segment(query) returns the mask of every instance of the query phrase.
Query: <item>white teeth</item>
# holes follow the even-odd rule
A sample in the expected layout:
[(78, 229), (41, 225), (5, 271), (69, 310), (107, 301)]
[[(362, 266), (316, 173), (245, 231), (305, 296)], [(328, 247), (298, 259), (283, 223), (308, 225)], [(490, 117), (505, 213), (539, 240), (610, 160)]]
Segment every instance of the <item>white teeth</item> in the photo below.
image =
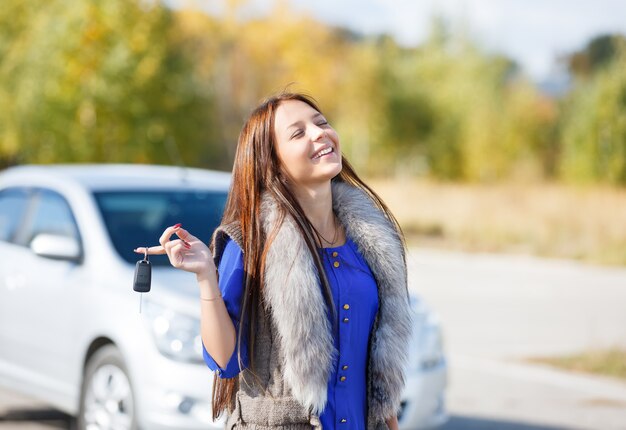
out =
[(332, 152), (332, 147), (329, 147), (319, 152), (314, 158), (318, 158), (322, 156)]

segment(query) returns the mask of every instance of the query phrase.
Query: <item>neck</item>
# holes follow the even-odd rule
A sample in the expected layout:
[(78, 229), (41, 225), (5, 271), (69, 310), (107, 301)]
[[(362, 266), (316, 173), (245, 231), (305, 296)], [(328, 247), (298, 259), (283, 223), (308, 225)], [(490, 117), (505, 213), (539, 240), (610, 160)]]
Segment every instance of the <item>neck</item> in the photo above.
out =
[(303, 210), (306, 216), (316, 229), (323, 232), (327, 229), (333, 230), (334, 226), (332, 203), (332, 194), (330, 180), (326, 183), (315, 186), (300, 186), (293, 190), (295, 196)]

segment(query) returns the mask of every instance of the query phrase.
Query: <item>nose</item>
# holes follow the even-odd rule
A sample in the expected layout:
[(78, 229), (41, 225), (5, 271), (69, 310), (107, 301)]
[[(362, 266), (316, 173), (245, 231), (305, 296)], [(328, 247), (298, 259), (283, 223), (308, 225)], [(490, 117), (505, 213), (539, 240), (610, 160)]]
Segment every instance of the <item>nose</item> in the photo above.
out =
[(317, 141), (321, 139), (326, 136), (326, 130), (323, 128), (316, 125), (313, 125), (313, 131), (312, 135), (315, 141)]

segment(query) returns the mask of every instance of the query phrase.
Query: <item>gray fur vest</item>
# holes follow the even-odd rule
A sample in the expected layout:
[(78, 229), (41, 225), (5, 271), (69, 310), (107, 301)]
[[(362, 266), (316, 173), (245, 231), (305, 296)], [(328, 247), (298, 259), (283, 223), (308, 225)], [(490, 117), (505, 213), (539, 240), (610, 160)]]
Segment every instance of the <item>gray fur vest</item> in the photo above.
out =
[[(233, 407), (226, 424), (227, 429), (237, 428), (260, 430), (280, 428), (299, 429), (321, 428), (319, 417), (327, 401), (327, 385), (334, 359), (338, 354), (334, 347), (331, 323), (328, 319), (320, 282), (311, 256), (292, 218), (286, 216), (270, 248), (266, 260), (264, 294), (259, 307), (254, 358), (256, 380), (247, 368), (239, 374), (239, 387)], [(370, 337), (367, 370), (368, 430), (388, 429), (384, 420), (398, 413), (404, 382), (404, 375), (412, 324), (407, 289), (407, 279), (401, 242), (391, 223), (364, 192), (343, 182), (332, 182), (333, 208), (338, 218), (368, 264), (377, 282), (379, 308)], [(228, 236), (242, 246), (241, 233), (237, 224), (219, 226), (213, 237), (214, 257), (218, 265)], [(279, 215), (278, 205), (266, 194), (262, 199), (261, 214), (266, 235), (271, 231)]]

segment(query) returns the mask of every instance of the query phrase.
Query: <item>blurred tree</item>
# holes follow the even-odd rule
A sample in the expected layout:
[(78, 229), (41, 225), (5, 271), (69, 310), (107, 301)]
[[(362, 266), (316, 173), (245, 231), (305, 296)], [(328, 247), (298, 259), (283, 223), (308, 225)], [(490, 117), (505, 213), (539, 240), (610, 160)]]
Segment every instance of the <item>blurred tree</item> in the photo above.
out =
[(592, 38), (583, 49), (570, 55), (566, 59), (570, 72), (579, 77), (588, 78), (603, 67), (609, 64), (623, 48), (626, 44), (626, 36), (619, 34), (606, 34)]
[(213, 102), (210, 94), (197, 91), (188, 59), (181, 54), (170, 31), (173, 26), (172, 12), (158, 3), (124, 0), (93, 1), (89, 0), (62, 1), (11, 0), (3, 3), (0, 16), (0, 157), (5, 165), (14, 161), (46, 163), (63, 161), (187, 163), (193, 165), (211, 164), (211, 155), (219, 154), (219, 148), (211, 145), (215, 125), (212, 121)]
[(515, 79), (507, 85), (504, 102), (502, 108), (502, 145), (506, 161), (503, 175), (512, 179), (529, 180), (554, 179), (557, 173), (558, 141), (558, 125), (559, 113), (557, 103), (552, 99), (538, 92), (536, 88), (527, 80)]
[(343, 152), (359, 172), (366, 173), (379, 173), (390, 166), (389, 160), (379, 156), (381, 151), (376, 150), (382, 144), (378, 138), (385, 113), (384, 90), (380, 80), (380, 73), (385, 66), (375, 39), (360, 39), (354, 35), (347, 37), (348, 47), (341, 61), (342, 65), (345, 69), (331, 96), (334, 105), (332, 119), (333, 125), (340, 133)]
[(263, 97), (289, 87), (293, 90), (304, 90), (314, 94), (331, 118), (336, 118), (337, 108), (340, 104), (336, 95), (343, 84), (351, 79), (347, 64), (343, 61), (349, 53), (348, 46), (354, 38), (354, 34), (324, 25), (306, 15), (297, 13), (290, 8), (287, 2), (276, 1), (272, 10), (265, 16), (245, 19), (241, 17), (249, 2), (241, 0), (227, 2), (224, 16), (215, 18), (192, 6), (176, 12), (182, 49), (195, 57), (194, 76), (217, 100), (215, 115), (220, 126), (218, 132), (222, 150), (232, 157), (239, 132), (244, 121), (252, 107), (256, 106)]
[(382, 38), (378, 46), (380, 62), (378, 81), (381, 89), (382, 121), (380, 132), (372, 139), (377, 142), (374, 157), (379, 165), (385, 159), (382, 171), (394, 170), (408, 175), (427, 174), (441, 179), (454, 180), (490, 181), (518, 177), (538, 179), (550, 174), (555, 139), (553, 134), (557, 116), (554, 102), (540, 95), (530, 82), (518, 73), (516, 64), (505, 57), (486, 55), (468, 38), (465, 32), (455, 31), (442, 19), (434, 17), (430, 36), (425, 44), (416, 48), (400, 48), (390, 38)]
[(623, 66), (615, 66), (623, 38), (597, 38), (571, 60), (575, 70), (594, 70), (589, 79), (581, 79), (562, 120), (556, 102), (540, 93), (509, 58), (484, 53), (462, 28), (462, 32), (435, 16), (427, 42), (417, 47), (401, 47), (390, 36), (368, 37), (327, 25), (289, 7), (287, 0), (276, 0), (267, 16), (245, 16), (250, 0), (226, 0), (222, 15), (210, 15), (196, 8), (168, 9), (158, 2), (134, 0), (6, 1), (0, 11), (0, 166), (19, 162), (104, 161), (175, 163), (230, 169), (238, 133), (251, 108), (267, 95), (286, 88), (313, 93), (342, 137), (343, 150), (360, 171), (369, 174), (427, 175), (446, 180), (490, 181), (513, 178), (530, 179), (571, 175), (620, 181), (622, 165)]
[(560, 173), (565, 180), (576, 182), (603, 182), (622, 185), (626, 185), (626, 73), (626, 49), (621, 48), (614, 59), (587, 82), (580, 83), (567, 100), (562, 129), (562, 153), (560, 163)]
[(241, 10), (246, 7), (248, 2), (239, 0), (227, 3), (227, 11), (223, 18), (210, 17), (198, 10), (188, 9), (177, 12), (180, 27), (184, 27), (186, 51), (193, 50), (196, 61), (194, 73), (199, 81), (210, 87), (217, 100), (218, 110), (216, 114), (220, 125), (220, 142), (233, 154), (236, 140), (244, 120), (252, 108), (268, 95), (285, 89), (303, 90), (315, 96), (332, 121), (338, 119), (337, 113), (342, 101), (338, 94), (345, 83), (355, 79), (345, 60), (353, 46), (355, 35), (323, 24), (304, 14), (295, 12), (283, 1), (276, 1), (268, 16), (241, 19)]

